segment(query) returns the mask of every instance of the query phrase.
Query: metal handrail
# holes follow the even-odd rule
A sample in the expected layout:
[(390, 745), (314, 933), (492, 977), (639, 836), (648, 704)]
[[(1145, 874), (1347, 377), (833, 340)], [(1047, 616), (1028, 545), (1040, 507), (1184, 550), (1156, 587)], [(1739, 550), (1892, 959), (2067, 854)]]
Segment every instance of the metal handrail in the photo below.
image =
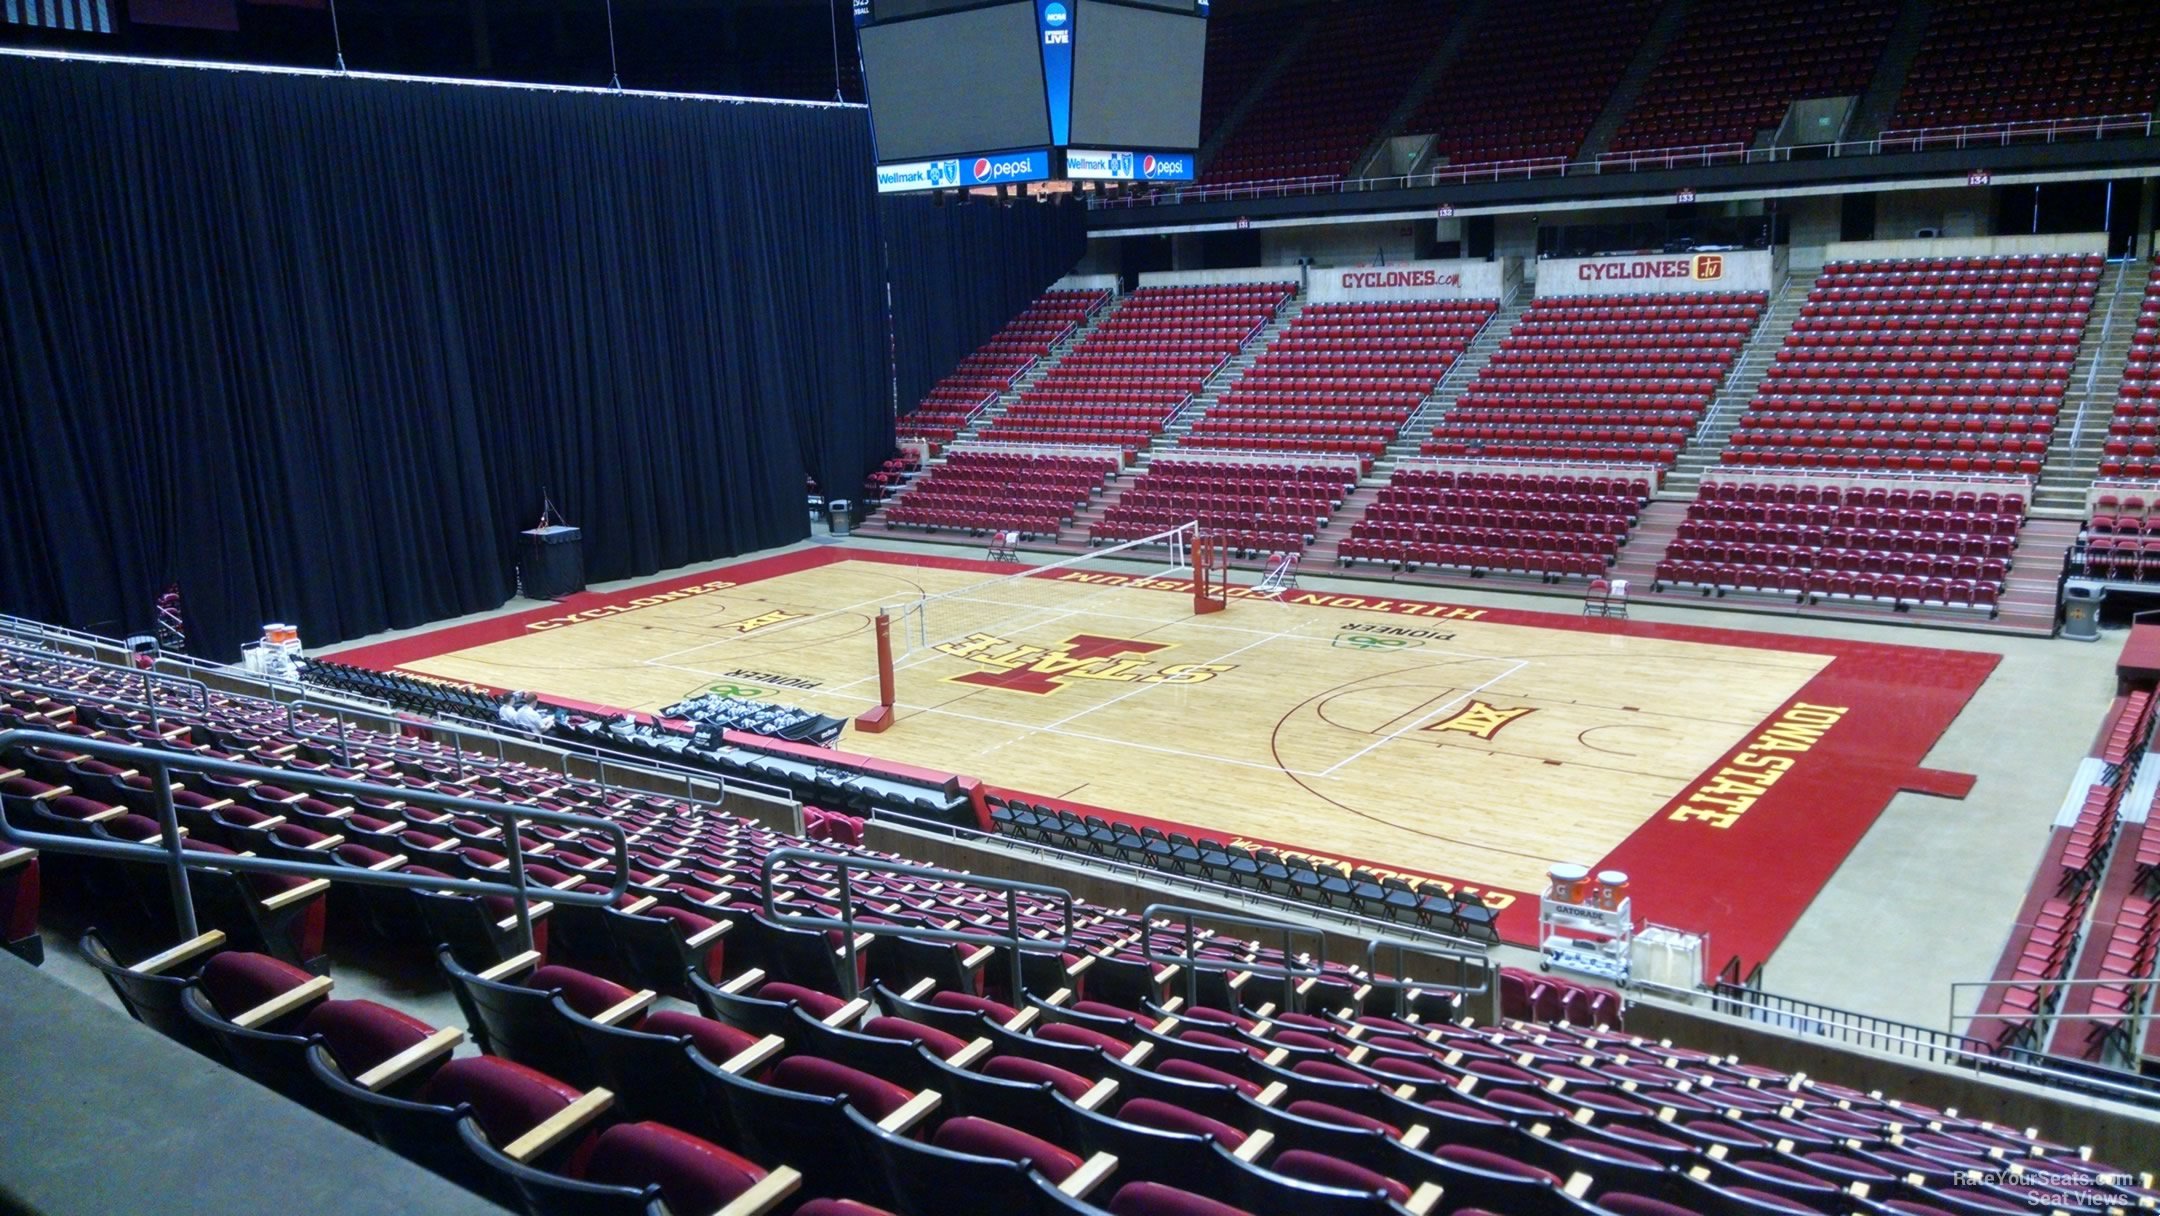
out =
[(2149, 137), (2155, 133), (2156, 114), (2142, 113), (2079, 118), (1885, 131), (1873, 138), (1747, 148), (1726, 144), (1707, 144), (1604, 154), (1586, 161), (1563, 156), (1445, 165), (1418, 173), (1367, 178), (1338, 175), (1314, 175), (1217, 185), (1200, 185), (1088, 196), (1089, 209), (1123, 209), (1194, 202), (1426, 187), (1458, 183), (1596, 174), (1615, 169), (1630, 171), (1697, 166), (1735, 158), (1746, 164), (1774, 163), (1800, 156), (1838, 157), (1880, 155), (1888, 151), (1916, 152), (1932, 146), (2003, 146), (2037, 137), (2051, 143), (2075, 137), (2139, 134)]
[[(768, 853), (761, 864), (759, 884), (763, 916), (784, 927), (842, 931), (846, 995), (850, 1000), (859, 995), (854, 894), (851, 874), (877, 874), (959, 884), (1005, 893), (1006, 931), (1002, 936), (983, 926), (971, 926), (967, 931), (881, 923), (877, 931), (891, 936), (928, 942), (994, 944), (1006, 946), (1014, 1000), (1023, 992), (1021, 952), (1026, 946), (1070, 948), (1075, 927), (1073, 895), (1065, 888), (839, 853), (799, 848), (781, 848)], [(775, 901), (774, 878), (778, 866), (787, 862), (806, 862), (834, 868), (838, 882), (839, 918), (781, 910)], [(1062, 912), (1063, 924), (1060, 937), (1032, 936), (1021, 934), (1017, 898), (1024, 892), (1055, 900)]]
[[(1367, 943), (1364, 983), (1375, 989), (1394, 993), (1396, 1016), (1411, 1012), (1410, 1005), (1417, 995), (1425, 993), (1444, 993), (1462, 997), (1489, 995), (1497, 1002), (1496, 977), (1499, 969), (1484, 952), (1460, 950), (1394, 938), (1380, 938)], [(1426, 958), (1452, 961), (1458, 974), (1474, 971), (1482, 979), (1476, 984), (1418, 981), (1402, 978), (1406, 970), (1405, 957), (1413, 953)], [(1392, 951), (1394, 963), (1388, 974), (1394, 978), (1382, 978), (1380, 959), (1383, 950)], [(1498, 1020), (1495, 1006), (1484, 1011), (1486, 1021)]]
[[(2091, 408), (2098, 375), (2103, 362), (2101, 356), (2113, 327), (2116, 310), (2126, 284), (2130, 278), (2129, 266), (2137, 264), (2134, 259), (2125, 258), (2123, 268), (2118, 272), (2117, 281), (2109, 296), (2100, 334), (2098, 338), (2081, 396), (2080, 406), (2073, 420), (2070, 437), (2070, 447), (2073, 451), (2080, 441), (2088, 413)], [(2139, 283), (2141, 298), (2144, 284)]]
[[(163, 862), (168, 870), (176, 919), (186, 939), (199, 935), (186, 871), (210, 869), (479, 895), (505, 895), (515, 900), (518, 925), (525, 949), (533, 949), (531, 906), (519, 823), (533, 821), (601, 832), (610, 838), (615, 871), (604, 893), (545, 888), (549, 902), (600, 907), (613, 905), (626, 891), (631, 871), (628, 836), (615, 820), (437, 793), (431, 790), (385, 786), (272, 767), (47, 731), (14, 728), (0, 731), (0, 754), (17, 747), (53, 747), (112, 761), (123, 761), (151, 771), (157, 798), (160, 845), (93, 839), (38, 831), (13, 825), (0, 802), (0, 840), (48, 851), (128, 861)], [(510, 882), (415, 875), (235, 854), (190, 853), (184, 847), (173, 796), (172, 769), (272, 781), (282, 788), (394, 800), (491, 820), (501, 825)]]
[[(1281, 981), (1280, 1009), (1293, 1008), (1297, 978), (1319, 978), (1325, 973), (1326, 939), (1324, 931), (1283, 921), (1193, 908), (1174, 904), (1150, 904), (1141, 912), (1141, 952), (1147, 964), (1176, 965), (1184, 982), (1186, 1008), (1198, 1003), (1198, 974), (1203, 971), (1219, 973), (1242, 972)], [(1280, 933), (1283, 965), (1201, 959), (1193, 952), (1195, 919)], [(1159, 953), (1152, 943), (1159, 917), (1180, 917), (1185, 954)], [(1315, 953), (1293, 952), (1294, 938), (1302, 934), (1315, 938)], [(1296, 965), (1291, 960), (1312, 958), (1310, 965)]]
[[(203, 682), (187, 677), (171, 675), (148, 668), (131, 666), (59, 651), (44, 650), (0, 639), (0, 650), (25, 656), (37, 661), (72, 665), (110, 672), (130, 680), (140, 679), (143, 686), (143, 701), (138, 704), (150, 714), (152, 727), (158, 726), (155, 690), (160, 683), (180, 685), (194, 694), (199, 710), (205, 714), (211, 712), (210, 698), (212, 690)], [(72, 695), (82, 695), (78, 689)]]

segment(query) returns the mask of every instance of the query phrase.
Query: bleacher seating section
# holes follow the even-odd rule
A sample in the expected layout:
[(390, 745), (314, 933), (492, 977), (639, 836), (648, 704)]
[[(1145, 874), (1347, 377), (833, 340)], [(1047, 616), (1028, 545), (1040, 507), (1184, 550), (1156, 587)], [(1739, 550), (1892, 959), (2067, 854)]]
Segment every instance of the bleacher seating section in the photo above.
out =
[(2129, 1048), (2128, 1032), (2150, 992), (2129, 982), (2151, 974), (2153, 930), (2149, 898), (2138, 892), (2153, 877), (2141, 846), (2140, 826), (2121, 823), (2137, 764), (2144, 755), (2154, 723), (2154, 691), (2149, 685), (2126, 689), (2112, 705), (2089, 754), (2100, 763), (2067, 823), (2059, 816), (1989, 987), (1983, 989), (1969, 1033), (1994, 1050), (2015, 1047), (2097, 1062), (2112, 1048)]
[(1698, 587), (1705, 592), (1747, 591), (1791, 595), (1805, 602), (1828, 599), (1995, 610), (2025, 508), (2022, 488), (1997, 491), (1875, 484), (1830, 484), (1717, 481), (1704, 484), (1656, 570), (1656, 582)]
[[(1360, 971), (1295, 961), (1261, 944), (1155, 924), (1153, 941), (1214, 966), (1191, 1004), (1135, 950), (1136, 916), (1076, 901), (1072, 932), (1058, 903), (1020, 892), (1015, 933), (1058, 933), (1041, 951), (1023, 950), (1017, 990), (1000, 943), (970, 952), (907, 938), (907, 926), (1006, 926), (1005, 893), (959, 882), (890, 875), (853, 887), (863, 938), (836, 952), (830, 933), (788, 926), (759, 910), (766, 881), (784, 913), (834, 916), (836, 861), (895, 859), (841, 844), (765, 870), (774, 850), (806, 844), (696, 803), (569, 779), (545, 769), (370, 732), (348, 732), (355, 758), (288, 732), (283, 707), (228, 695), (162, 695), (158, 725), (120, 701), (138, 687), (119, 669), (69, 671), (0, 657), (1, 722), (139, 742), (177, 761), (178, 807), (194, 843), (430, 874), (501, 877), (502, 840), (476, 821), (189, 774), (187, 758), (207, 754), (611, 818), (632, 837), (630, 886), (617, 908), (556, 907), (534, 952), (493, 929), (503, 901), (360, 887), (327, 959), (277, 957), (292, 941), (206, 910), (206, 926), (228, 934), (145, 956), (156, 901), (128, 902), (72, 866), (66, 897), (86, 902), (101, 927), (83, 949), (138, 1019), (514, 1210), (770, 1212), (784, 1199), (802, 1216), (933, 1216), (964, 1192), (992, 1211), (1100, 1214), (1077, 1196), (1098, 1191), (1112, 1216), (1531, 1212), (1668, 1216), (1685, 1211), (1793, 1211), (1862, 1183), (1914, 1211), (2011, 1209), (2031, 1188), (1991, 1164), (2038, 1158), (2108, 1204), (2134, 1210), (2152, 1199), (2127, 1173), (2036, 1134), (1622, 1032), (1616, 994), (1513, 971), (1499, 977), (1504, 1021), (1481, 1024), (1435, 993), (1406, 1009)], [(54, 746), (6, 757), (27, 771), (0, 784), (10, 817), (95, 838), (145, 839), (147, 778)], [(325, 968), (361, 953), (431, 950), (467, 1025), (442, 1028), (375, 1001), (343, 999)], [(615, 875), (585, 832), (530, 823), (516, 829), (535, 881), (604, 894)], [(1235, 971), (1292, 964), (1312, 972), (1307, 983), (1232, 982)], [(21, 688), (23, 676), (68, 690), (59, 698)], [(1417, 892), (1381, 904), (1423, 914)], [(1256, 883), (1273, 873), (1249, 850)], [(483, 1054), (456, 1054), (467, 1033)]]
[(981, 409), (1010, 387), (1014, 379), (1047, 354), (1109, 296), (1107, 291), (1052, 291), (1044, 293), (944, 377), (911, 412), (901, 418), (897, 430), (899, 437), (927, 439), (936, 443), (950, 442)]
[(2099, 470), (2101, 477), (2145, 478), (2160, 473), (2160, 265), (2151, 269), (2123, 373), (2120, 390)]
[(1998, 3), (1993, 0), (1943, 0), (1931, 6), (1928, 31), (1908, 74), (1891, 128), (1902, 130), (1962, 125), (2151, 113), (2160, 94), (2160, 30), (2149, 19), (2150, 9), (2136, 0), (2102, 0), (2070, 6), (2040, 6)]
[(2099, 281), (2102, 258), (2095, 254), (1937, 258), (1830, 264), (1818, 278), (1790, 334), (1721, 458), (1727, 463), (1766, 467), (2038, 474)]
[(1646, 479), (1609, 476), (1459, 471), (1410, 465), (1398, 469), (1337, 549), (1341, 565), (1370, 561), (1409, 571), (1422, 567), (1535, 574), (1547, 578), (1601, 575), (1617, 554), (1652, 491)]
[(1537, 299), (1421, 447), (1425, 455), (1640, 463), (1671, 467), (1763, 313), (1766, 297), (1760, 293), (1692, 293), (1681, 295), (1600, 297), (1547, 296)]
[(1236, 10), (1211, 14), (1207, 24), (1201, 116), (1201, 140), (1210, 140), (1233, 108), (1248, 94), (1259, 77), (1280, 55), (1288, 39), (1312, 16), (1307, 10), (1292, 6), (1254, 10)]
[(1358, 455), (1369, 463), (1382, 452), (1497, 310), (1495, 300), (1413, 303), (1308, 305), (1192, 427), (1180, 447)]
[(1159, 459), (1130, 486), (1090, 530), (1090, 544), (1120, 542), (1148, 537), (1193, 520), (1240, 556), (1278, 553), (1301, 554), (1355, 484), (1359, 471), (1352, 466), (1316, 464), (1238, 463), (1215, 460)]
[(1136, 450), (1145, 446), (1215, 371), (1268, 322), (1294, 291), (1292, 283), (1143, 287), (1126, 298), (979, 436), (1001, 442), (1098, 446)]
[(1461, 55), (1447, 70), (1446, 87), (1436, 89), (1405, 128), (1405, 133), (1436, 135), (1436, 151), (1456, 165), (1536, 158), (1574, 158), (1650, 25), (1655, 6), (1640, 0), (1616, 0), (1612, 3), (1569, 5), (1562, 15), (1544, 6), (1528, 4), (1488, 4)]
[(888, 525), (958, 529), (970, 532), (1016, 531), (1028, 536), (1054, 536), (1117, 470), (1118, 460), (1107, 456), (1053, 455), (964, 448), (922, 474), (884, 508), (881, 516)]
[(1788, 3), (1777, 0), (1738, 0), (1690, 6), (1681, 28), (1610, 146), (1615, 151), (1735, 143), (1750, 147), (1759, 131), (1778, 128), (1790, 104), (1798, 99), (1861, 95), (1867, 91), (1898, 8), (1894, 0), (1821, 0), (1815, 3)]
[(1202, 183), (1217, 185), (1296, 178), (1343, 178), (1450, 31), (1453, 6), (1441, 0), (1343, 0), (1330, 6), (1311, 39), (1205, 166)]

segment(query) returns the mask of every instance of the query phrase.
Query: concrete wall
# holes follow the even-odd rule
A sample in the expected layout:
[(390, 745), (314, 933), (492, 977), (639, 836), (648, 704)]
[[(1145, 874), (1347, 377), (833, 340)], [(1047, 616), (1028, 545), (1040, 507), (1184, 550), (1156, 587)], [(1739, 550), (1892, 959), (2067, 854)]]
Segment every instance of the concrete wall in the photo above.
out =
[(1265, 283), (1287, 283), (1300, 281), (1299, 267), (1256, 267), (1200, 270), (1180, 270), (1142, 273), (1137, 279), (1140, 287)]
[(2106, 253), (2108, 235), (2096, 232), (2079, 234), (1946, 237), (1938, 239), (1887, 239), (1863, 242), (1836, 242), (1827, 247), (1824, 254), (1831, 261), (1939, 257), (1965, 257), (1999, 255)]
[(1992, 192), (1986, 187), (1958, 187), (1928, 190), (1886, 191), (1877, 194), (1877, 220), (1875, 230), (1878, 238), (1888, 240), (1911, 239), (1920, 228), (1934, 228), (1945, 238), (1970, 239), (1989, 235), (1993, 220)]
[(1052, 290), (1115, 290), (1118, 281), (1116, 274), (1104, 273), (1082, 273), (1076, 272), (1065, 275), (1052, 285)]
[(1308, 258), (1315, 267), (1338, 267), (1413, 260), (1418, 253), (1417, 224), (1409, 221), (1387, 223), (1322, 225), (1260, 229), (1262, 265), (1295, 266), (1301, 258)]

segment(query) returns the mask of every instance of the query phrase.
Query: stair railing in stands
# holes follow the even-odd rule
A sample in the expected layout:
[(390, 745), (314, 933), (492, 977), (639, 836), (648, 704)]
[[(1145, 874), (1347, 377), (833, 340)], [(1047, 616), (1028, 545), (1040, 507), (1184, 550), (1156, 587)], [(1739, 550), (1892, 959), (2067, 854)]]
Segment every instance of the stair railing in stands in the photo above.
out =
[[(1277, 1008), (1287, 1010), (1295, 1007), (1295, 997), (1323, 975), (1326, 961), (1326, 937), (1319, 929), (1287, 922), (1162, 903), (1148, 905), (1141, 913), (1141, 955), (1148, 964), (1179, 968), (1174, 977), (1182, 977), (1186, 1009), (1198, 1004), (1199, 973), (1246, 973), (1257, 978), (1274, 979), (1282, 986)], [(1229, 925), (1279, 936), (1282, 965), (1200, 958), (1195, 951), (1195, 921)], [(1182, 930), (1182, 954), (1158, 948), (1154, 938), (1173, 916)], [(1314, 948), (1308, 952), (1295, 950), (1298, 937), (1311, 938)]]
[[(991, 926), (969, 925), (966, 931), (877, 923), (877, 933), (919, 941), (1005, 946), (1010, 970), (1010, 992), (1016, 1002), (1025, 990), (1022, 977), (1023, 948), (1070, 950), (1075, 927), (1072, 893), (1059, 887), (901, 863), (844, 853), (784, 847), (767, 853), (760, 870), (759, 887), (763, 917), (784, 927), (841, 931), (845, 995), (851, 1000), (859, 996), (858, 940), (854, 893), (856, 875), (884, 875), (963, 885), (1005, 894), (1006, 920), (1002, 934)], [(775, 900), (774, 878), (780, 867), (791, 862), (830, 867), (836, 872), (838, 917), (807, 914), (781, 908)], [(1033, 894), (1055, 901), (1062, 914), (1062, 932), (1056, 936), (1033, 936), (1022, 933), (1018, 915), (1020, 894)]]
[[(508, 896), (515, 902), (518, 927), (524, 950), (533, 950), (532, 905), (518, 825), (525, 822), (550, 823), (608, 836), (614, 872), (606, 893), (541, 888), (549, 902), (601, 907), (613, 905), (626, 890), (631, 870), (627, 835), (615, 820), (437, 793), (426, 789), (386, 786), (131, 744), (122, 744), (57, 732), (15, 728), (0, 731), (0, 755), (17, 748), (48, 747), (92, 756), (109, 763), (123, 763), (150, 774), (157, 797), (158, 845), (45, 833), (13, 824), (0, 803), (0, 840), (45, 851), (165, 865), (176, 918), (184, 939), (199, 936), (187, 872), (192, 869), (211, 869), (464, 894)], [(192, 853), (184, 848), (173, 795), (173, 769), (273, 782), (283, 789), (397, 801), (492, 821), (500, 826), (509, 882), (435, 877), (239, 854)]]
[[(1395, 1016), (1411, 1013), (1417, 997), (1427, 994), (1446, 994), (1457, 998), (1486, 997), (1476, 1014), (1485, 1022), (1498, 1021), (1497, 967), (1483, 951), (1468, 951), (1393, 938), (1380, 938), (1367, 943), (1365, 981), (1373, 989), (1393, 993)], [(1451, 980), (1409, 979), (1407, 962), (1411, 955), (1448, 964), (1456, 977)], [(1384, 970), (1382, 964), (1384, 955), (1390, 962)]]
[[(154, 671), (150, 669), (117, 664), (60, 651), (44, 650), (0, 639), (0, 651), (32, 661), (62, 664), (108, 671), (129, 680), (139, 680), (143, 688), (143, 700), (137, 705), (149, 715), (153, 729), (159, 726), (155, 693), (158, 686), (178, 686), (194, 696), (199, 708), (207, 714), (210, 708), (211, 689), (201, 681)], [(60, 690), (62, 695), (81, 695), (73, 690)], [(38, 690), (51, 693), (52, 689), (42, 688)]]
[[(2096, 340), (2091, 362), (2082, 390), (2080, 404), (2072, 423), (2070, 442), (2071, 451), (2075, 449), (2081, 438), (2096, 387), (2098, 373), (2103, 361), (2101, 357), (2113, 328), (2118, 303), (2129, 280), (2131, 267), (2141, 264), (2134, 259), (2126, 257), (2118, 262), (2116, 283), (2109, 296), (2100, 334)], [(2137, 285), (2141, 294), (2144, 286), (2142, 282)]]

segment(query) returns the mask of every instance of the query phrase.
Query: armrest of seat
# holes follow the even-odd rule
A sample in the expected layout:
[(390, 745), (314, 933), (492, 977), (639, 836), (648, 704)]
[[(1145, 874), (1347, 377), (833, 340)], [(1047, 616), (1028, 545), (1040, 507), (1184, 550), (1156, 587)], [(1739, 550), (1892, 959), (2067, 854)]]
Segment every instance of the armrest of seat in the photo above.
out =
[(1255, 1163), (1274, 1143), (1274, 1134), (1264, 1129), (1252, 1132), (1232, 1154), (1240, 1160), (1247, 1163)]
[(392, 855), (364, 868), (376, 871), (387, 871), (401, 868), (408, 863), (408, 859), (402, 855)]
[(749, 1047), (742, 1050), (718, 1065), (719, 1070), (734, 1075), (745, 1075), (763, 1065), (786, 1048), (786, 1040), (778, 1034), (767, 1034)]
[(73, 793), (72, 787), (64, 784), (52, 788), (32, 796), (32, 801), (50, 801)]
[(306, 851), (329, 851), (344, 843), (346, 839), (342, 834), (331, 834), (316, 842), (303, 846)]
[(161, 974), (176, 965), (223, 946), (227, 939), (224, 931), (213, 929), (139, 962), (128, 969), (143, 976)]
[(685, 938), (684, 944), (693, 949), (700, 949), (716, 941), (728, 933), (733, 927), (733, 921), (721, 920)]
[(1118, 1091), (1119, 1086), (1116, 1080), (1109, 1078), (1103, 1078), (1097, 1082), (1076, 1101), (1076, 1105), (1091, 1111), (1099, 1108)]
[[(541, 901), (530, 904), (529, 915), (531, 920), (538, 921), (551, 912), (554, 905), (548, 901)], [(508, 931), (516, 927), (518, 923), (517, 914), (514, 912), (497, 922), (498, 928)]]
[(1143, 1041), (1133, 1045), (1120, 1059), (1121, 1063), (1136, 1067), (1143, 1063), (1153, 1052), (1154, 1046), (1153, 1042)]
[(753, 967), (723, 984), (719, 991), (732, 995), (740, 995), (760, 985), (766, 979), (766, 974), (762, 969)]
[[(656, 896), (646, 895), (639, 898), (619, 909), (623, 913), (633, 915), (640, 913), (658, 902)], [(575, 883), (583, 880), (574, 877), (564, 881), (568, 883)], [(567, 889), (562, 885), (558, 885), (555, 889)]]
[(241, 825), (250, 830), (269, 830), (288, 822), (287, 817), (282, 815), (274, 815), (251, 824)]
[(978, 1037), (948, 1058), (946, 1062), (956, 1068), (964, 1069), (972, 1067), (974, 1063), (992, 1052), (994, 1046), (989, 1039)]
[(527, 950), (513, 956), (477, 974), (477, 978), (485, 981), (500, 982), (506, 977), (518, 971), (531, 967), (537, 967), (542, 961), (542, 956), (538, 951)]
[(503, 1149), (506, 1155), (519, 1162), (527, 1162), (554, 1147), (612, 1106), (615, 1097), (608, 1089), (596, 1087), (530, 1129)]
[(1254, 1099), (1258, 1104), (1271, 1107), (1281, 1100), (1287, 1090), (1287, 1085), (1281, 1081), (1274, 1081), (1265, 1087)]
[(317, 896), (327, 891), (330, 885), (328, 880), (317, 878), (258, 901), (265, 910), (276, 911)]
[(617, 1025), (642, 1012), (656, 1000), (658, 995), (654, 990), (644, 989), (595, 1015), (592, 1020), (603, 1025)]
[(942, 1096), (937, 1090), (926, 1089), (919, 1092), (912, 1098), (876, 1123), (880, 1129), (897, 1135), (903, 1134), (926, 1117), (942, 1103)]
[(326, 996), (334, 985), (330, 976), (317, 976), (234, 1017), (231, 1023), (244, 1029), (251, 1029), (268, 1023)]
[(996, 951), (995, 947), (986, 945), (971, 952), (961, 960), (963, 966), (970, 968), (978, 968), (995, 955)]
[(1077, 1199), (1083, 1198), (1101, 1184), (1117, 1167), (1118, 1159), (1115, 1155), (1098, 1151), (1056, 1187), (1060, 1192)]
[(19, 847), (0, 854), (0, 871), (25, 865), (38, 856), (36, 850), (28, 847)]
[(1157, 984), (1167, 984), (1183, 972), (1183, 967), (1178, 964), (1170, 964), (1160, 971), (1155, 973), (1152, 978)]
[(1420, 1124), (1414, 1124), (1403, 1132), (1400, 1141), (1405, 1147), (1414, 1150), (1418, 1149), (1431, 1135), (1431, 1131), (1427, 1126)]
[(936, 981), (929, 977), (924, 977), (908, 987), (901, 995), (901, 999), (913, 1002), (919, 1002), (936, 989)]
[(116, 818), (127, 813), (124, 807), (109, 807), (104, 810), (83, 817), (80, 822), (89, 823), (97, 823)]
[[(548, 885), (550, 889), (561, 891), (570, 890), (588, 881), (590, 876), (582, 874), (573, 874)], [(633, 911), (640, 906), (635, 904), (623, 911)], [(648, 903), (654, 897), (643, 897)]]
[(1094, 965), (1098, 961), (1096, 955), (1088, 954), (1081, 957), (1064, 969), (1068, 978), (1077, 978)]
[(439, 1057), (447, 1058), (464, 1037), (464, 1032), (455, 1026), (436, 1031), (421, 1041), (381, 1062), (354, 1078), (355, 1083), (372, 1092), (379, 1092), (414, 1072), (429, 1061)]
[(1010, 1019), (1003, 1023), (1005, 1029), (1015, 1031), (1021, 1031), (1036, 1021), (1041, 1015), (1042, 1011), (1040, 1007), (1032, 1005), (1019, 1011)]
[(718, 1210), (711, 1216), (759, 1216), (772, 1211), (786, 1198), (800, 1187), (802, 1180), (800, 1173), (789, 1166), (779, 1166)]
[(837, 1028), (845, 1028), (853, 1023), (861, 1020), (865, 1014), (871, 1011), (873, 1005), (866, 999), (859, 997), (849, 1001), (840, 1008), (822, 1020), (825, 1025)]
[(1442, 1195), (1443, 1189), (1438, 1183), (1427, 1182), (1420, 1184), (1404, 1206), (1415, 1216), (1426, 1216), (1434, 1209)]

